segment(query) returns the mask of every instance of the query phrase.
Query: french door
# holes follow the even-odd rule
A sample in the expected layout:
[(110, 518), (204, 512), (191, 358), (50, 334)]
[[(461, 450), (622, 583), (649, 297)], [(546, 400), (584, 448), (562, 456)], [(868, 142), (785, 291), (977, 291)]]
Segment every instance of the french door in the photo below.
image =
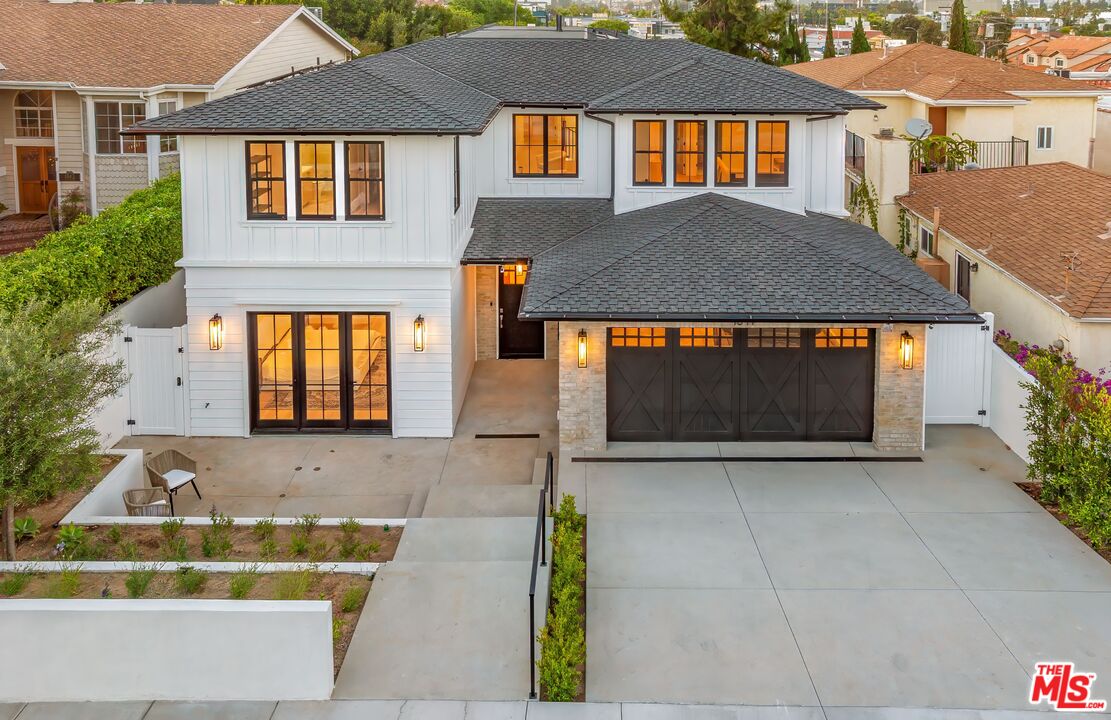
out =
[(357, 430), (386, 432), (390, 429), (389, 362), (389, 316), (381, 313), (304, 312), (300, 313), (249, 313), (248, 318), (250, 333), (252, 430)]

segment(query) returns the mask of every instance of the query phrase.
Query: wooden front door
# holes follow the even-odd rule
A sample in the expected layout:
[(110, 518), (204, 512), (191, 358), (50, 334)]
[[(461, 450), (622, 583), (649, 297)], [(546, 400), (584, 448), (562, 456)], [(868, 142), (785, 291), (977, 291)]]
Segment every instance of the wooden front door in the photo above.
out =
[(34, 214), (46, 213), (49, 207), (49, 203), (57, 189), (54, 148), (32, 146), (30, 147), (17, 147), (17, 165), (20, 207), (20, 212)]
[(544, 322), (520, 320), (518, 316), (528, 268), (523, 265), (507, 265), (499, 268), (499, 359), (544, 358)]

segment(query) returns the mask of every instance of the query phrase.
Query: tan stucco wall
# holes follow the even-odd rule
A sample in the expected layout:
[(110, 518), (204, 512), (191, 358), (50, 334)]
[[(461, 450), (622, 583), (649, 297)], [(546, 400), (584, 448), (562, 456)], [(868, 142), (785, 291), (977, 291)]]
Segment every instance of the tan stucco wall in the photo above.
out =
[[(1070, 162), (1085, 167), (1089, 167), (1089, 161), (1091, 141), (1095, 134), (1095, 97), (1082, 98), (1033, 98), (1028, 105), (1015, 107), (1014, 132), (1016, 136), (1028, 140), (1030, 144), (1029, 159), (1031, 165), (1062, 161)], [(1036, 126), (1045, 125), (1054, 127), (1054, 148), (1050, 150), (1036, 150)]]
[(855, 110), (850, 112), (846, 121), (847, 129), (859, 135), (879, 134), (881, 128), (889, 127), (894, 129), (896, 135), (904, 135), (906, 122), (911, 117), (925, 118), (927, 114), (924, 104), (906, 97), (890, 96), (864, 96), (885, 105), (883, 110)]
[(1093, 155), (1093, 170), (1111, 176), (1111, 109), (1098, 111), (1096, 115), (1096, 131)]
[(946, 133), (951, 136), (958, 134), (963, 138), (979, 141), (1010, 141), (1014, 133), (1014, 114), (1011, 106), (1002, 107), (957, 107), (947, 108), (946, 123)]

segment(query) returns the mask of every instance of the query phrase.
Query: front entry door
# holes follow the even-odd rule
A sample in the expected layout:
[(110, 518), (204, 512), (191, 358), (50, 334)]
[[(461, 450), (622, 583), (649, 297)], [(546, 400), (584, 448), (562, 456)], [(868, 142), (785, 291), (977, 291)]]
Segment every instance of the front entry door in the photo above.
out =
[(54, 150), (49, 147), (17, 147), (17, 164), (20, 206), (20, 212), (33, 214), (46, 213), (49, 207), (49, 202), (57, 190)]
[(259, 430), (351, 430), (388, 431), (390, 427), (388, 316), (380, 313), (315, 312), (311, 313), (260, 313), (248, 315), (251, 331), (252, 428)]
[(503, 359), (526, 358), (544, 358), (544, 322), (521, 320), (518, 317), (527, 270), (523, 264), (502, 266), (499, 273), (499, 357)]

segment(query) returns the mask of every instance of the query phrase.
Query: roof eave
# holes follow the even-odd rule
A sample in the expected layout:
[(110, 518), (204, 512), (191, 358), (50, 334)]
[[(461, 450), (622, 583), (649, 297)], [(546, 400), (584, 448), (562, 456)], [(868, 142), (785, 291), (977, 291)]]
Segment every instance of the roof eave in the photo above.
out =
[[(724, 114), (728, 115), (745, 114), (790, 115), (812, 115), (816, 114), (833, 115), (846, 115), (851, 108), (841, 108), (833, 107), (802, 109), (771, 109), (767, 108), (757, 109), (740, 107), (730, 108), (717, 107), (711, 108), (677, 108), (655, 107), (595, 107), (589, 106), (585, 109), (590, 113), (611, 114), (684, 114), (688, 115), (697, 114)], [(884, 107), (877, 104), (876, 108)], [(868, 105), (869, 110), (874, 106)]]
[(520, 318), (532, 320), (580, 320), (587, 321), (610, 320), (635, 321), (704, 321), (727, 322), (781, 322), (880, 323), (965, 324), (984, 324), (983, 316), (973, 313), (929, 314), (925, 313), (705, 313), (670, 313), (574, 312), (533, 311), (520, 310)]
[(339, 127), (317, 128), (275, 128), (163, 127), (154, 128), (150, 127), (133, 126), (121, 131), (121, 135), (201, 135), (212, 136), (227, 135), (244, 136), (248, 135), (263, 136), (284, 136), (288, 135), (305, 136), (393, 135), (480, 135), (484, 128), (345, 128)]

